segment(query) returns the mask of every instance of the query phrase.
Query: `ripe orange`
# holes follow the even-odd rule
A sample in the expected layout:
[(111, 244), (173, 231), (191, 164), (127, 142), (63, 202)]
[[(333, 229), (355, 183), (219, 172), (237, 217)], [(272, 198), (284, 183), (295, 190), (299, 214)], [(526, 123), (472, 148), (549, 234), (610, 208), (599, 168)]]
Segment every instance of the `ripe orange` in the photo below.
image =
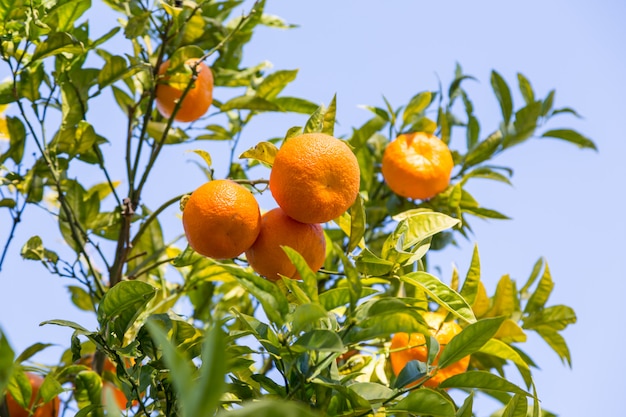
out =
[[(40, 375), (28, 372), (26, 374), (32, 387), (32, 391), (28, 409), (22, 408), (16, 401), (11, 394), (7, 392), (6, 399), (6, 404), (10, 417), (26, 417), (30, 416), (35, 417), (54, 417), (58, 416), (60, 407), (60, 401), (59, 397), (55, 397), (50, 401), (44, 404), (38, 396), (39, 390), (44, 380), (44, 378)], [(36, 407), (32, 414), (29, 413), (29, 409), (32, 409)], [(38, 400), (35, 407), (35, 399)]]
[(360, 173), (358, 162), (354, 154), (344, 142), (329, 135), (321, 133), (309, 133), (288, 139), (278, 151), (271, 171), (269, 185), (272, 195), (286, 214), (301, 223), (324, 223), (336, 218), (346, 211), (354, 202), (359, 191)]
[(397, 194), (404, 197), (416, 199), (430, 199), (447, 188), (454, 165), (451, 153), (446, 144), (437, 137), (431, 134), (422, 132), (414, 132), (400, 135), (386, 147), (382, 161), (382, 174), (389, 188)]
[[(185, 96), (174, 118), (176, 121), (183, 122), (195, 121), (207, 112), (212, 102), (213, 88), (214, 83), (211, 69), (202, 61), (196, 68), (198, 74), (192, 86)], [(159, 75), (163, 77), (156, 86), (156, 104), (159, 111), (164, 117), (169, 118), (172, 114), (176, 105), (186, 88), (191, 78), (191, 74), (185, 73), (177, 74), (169, 76), (165, 74), (170, 64), (169, 60), (163, 63), (159, 69)], [(191, 68), (198, 61), (195, 59), (188, 59), (185, 64)]]
[(281, 246), (287, 246), (295, 250), (302, 255), (311, 269), (316, 272), (324, 263), (326, 242), (321, 224), (307, 224), (299, 222), (286, 215), (282, 209), (276, 208), (265, 213), (262, 217), (261, 231), (256, 241), (246, 252), (247, 259), (251, 267), (261, 275), (272, 281), (278, 280), (280, 274), (293, 279), (301, 279), (295, 267), (291, 262)]
[(255, 241), (261, 228), (261, 217), (258, 204), (252, 193), (242, 186), (230, 180), (215, 180), (204, 184), (193, 192), (187, 202), (183, 211), (183, 225), (189, 245), (197, 252), (205, 256), (218, 259), (234, 258), (249, 248)]
[[(415, 360), (426, 362), (428, 354), (424, 335), (417, 333), (413, 334), (401, 333), (397, 333), (392, 337), (390, 358), (393, 372), (397, 376), (409, 361)], [(426, 312), (423, 316), (426, 322), (431, 329), (431, 335), (439, 342), (439, 352), (436, 356), (432, 364), (436, 367), (440, 355), (444, 348), (450, 340), (462, 330), (458, 324), (452, 321), (444, 322), (446, 316), (440, 313)], [(452, 376), (465, 372), (468, 368), (470, 357), (468, 356), (458, 361), (437, 371), (435, 375), (423, 384), (425, 387), (435, 388), (443, 381)]]

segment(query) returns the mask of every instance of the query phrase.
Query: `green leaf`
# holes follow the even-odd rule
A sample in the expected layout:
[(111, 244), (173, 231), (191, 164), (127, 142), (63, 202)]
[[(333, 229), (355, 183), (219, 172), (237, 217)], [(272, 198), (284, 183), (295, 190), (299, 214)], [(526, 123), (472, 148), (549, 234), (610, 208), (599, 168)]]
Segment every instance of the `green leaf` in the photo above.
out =
[(577, 318), (574, 310), (570, 307), (562, 305), (555, 305), (537, 311), (532, 313), (528, 316), (523, 318), (523, 327), (526, 329), (532, 329), (536, 330), (543, 329), (554, 330), (559, 331), (565, 329), (568, 325), (576, 322)]
[(541, 328), (536, 331), (546, 342), (550, 346), (563, 362), (565, 362), (571, 367), (572, 364), (570, 351), (565, 340), (557, 331), (546, 328)]
[(103, 89), (121, 79), (131, 76), (141, 70), (141, 67), (129, 65), (124, 57), (115, 55), (117, 56), (112, 56), (107, 59), (105, 64), (98, 75), (98, 80), (99, 88)]
[(44, 262), (50, 262), (54, 264), (58, 261), (58, 255), (54, 252), (44, 248), (42, 240), (39, 236), (32, 236), (26, 243), (22, 248), (21, 255), (24, 259), (33, 260)]
[(366, 230), (366, 213), (364, 203), (362, 196), (358, 194), (356, 199), (350, 208), (349, 212), (350, 214), (350, 228), (349, 241), (346, 250), (347, 253), (351, 253), (361, 242)]
[(501, 145), (503, 139), (502, 132), (498, 130), (479, 143), (473, 148), (469, 150), (465, 156), (463, 165), (468, 167), (476, 165), (489, 159), (497, 152)]
[(510, 132), (505, 136), (504, 141), (503, 148), (507, 148), (522, 143), (533, 135), (538, 125), (538, 121), (540, 114), (541, 106), (541, 102), (533, 102), (522, 108), (515, 113), (514, 127), (513, 132)]
[(358, 382), (353, 384), (349, 385), (349, 388), (354, 391), (360, 396), (372, 403), (380, 403), (392, 397), (395, 393), (394, 391), (383, 385), (378, 383), (368, 382)]
[(475, 245), (470, 265), (463, 284), (460, 291), (460, 295), (471, 305), (475, 302), (480, 283), (481, 273), (481, 269), (478, 249), (478, 245)]
[(490, 391), (506, 392), (528, 396), (532, 396), (532, 395), (513, 383), (503, 378), (486, 371), (466, 371), (466, 372), (452, 376), (442, 382), (439, 386), (439, 388), (444, 388), (478, 389)]
[(545, 305), (554, 287), (554, 283), (552, 279), (550, 271), (547, 263), (545, 263), (545, 267), (544, 272), (535, 290), (530, 297), (524, 309), (524, 313), (533, 313), (543, 308)]
[(264, 398), (257, 401), (246, 402), (236, 409), (222, 410), (217, 414), (217, 417), (322, 417), (322, 415), (317, 413), (309, 407), (294, 401), (288, 401), (272, 398)]
[(43, 60), (48, 57), (63, 54), (68, 54), (77, 55), (85, 52), (84, 46), (68, 33), (64, 32), (54, 32), (48, 36), (46, 40), (38, 44), (33, 53), (31, 60), (32, 63)]
[(526, 103), (529, 104), (535, 102), (535, 98), (533, 90), (531, 85), (528, 79), (522, 74), (518, 73), (517, 75), (519, 87), (521, 93)]
[[(224, 347), (226, 343), (225, 336), (218, 323), (213, 323), (205, 338), (202, 353), (202, 364), (200, 368), (200, 376), (199, 380), (193, 381), (189, 381), (193, 388), (190, 393), (182, 396), (184, 406), (183, 411), (184, 416), (192, 417), (209, 414), (213, 415), (218, 407), (220, 399), (226, 387), (225, 380), (225, 375), (227, 371), (226, 351)], [(187, 395), (192, 398), (188, 399)]]
[(95, 371), (89, 370), (83, 370), (76, 375), (74, 383), (75, 387), (74, 392), (74, 396), (80, 410), (91, 405), (95, 406), (92, 416), (97, 417), (105, 416), (102, 407), (100, 407), (102, 399), (102, 379)]
[(519, 367), (529, 370), (529, 365), (519, 353), (509, 345), (501, 340), (495, 339), (489, 339), (479, 350), (479, 352), (488, 354), (512, 362)]
[(499, 102), (502, 113), (504, 120), (505, 125), (507, 126), (511, 119), (513, 104), (510, 90), (506, 82), (501, 75), (494, 70), (491, 74), (491, 84), (495, 94)]
[(419, 415), (426, 415), (434, 417), (454, 417), (456, 413), (454, 403), (446, 396), (439, 392), (427, 388), (424, 388), (414, 391), (394, 405), (389, 408), (395, 412), (406, 412)]
[(472, 409), (473, 407), (474, 392), (472, 391), (466, 398), (463, 403), (461, 407), (457, 410), (456, 417), (473, 417)]
[(28, 360), (36, 354), (53, 345), (54, 344), (35, 343), (27, 348), (19, 355), (15, 361), (19, 364)]
[(0, 328), (0, 392), (4, 392), (5, 387), (7, 386), (11, 378), (13, 372), (14, 366), (15, 353), (9, 343), (4, 332)]
[(388, 274), (393, 268), (395, 264), (393, 262), (380, 258), (373, 253), (367, 248), (365, 248), (356, 256), (355, 261), (357, 270), (362, 273), (371, 276), (383, 276)]
[(528, 292), (530, 288), (534, 283), (539, 276), (544, 263), (544, 258), (539, 258), (534, 265), (530, 275), (527, 281), (522, 288), (520, 292), (524, 298), (528, 298)]
[(73, 329), (82, 335), (87, 335), (91, 334), (91, 332), (77, 323), (71, 321), (55, 319), (56, 320), (48, 320), (41, 323), (40, 322), (40, 326), (51, 324), (52, 325), (56, 325), (64, 327), (68, 327)]
[(261, 304), (268, 318), (274, 323), (281, 325), (285, 323), (287, 313), (289, 312), (289, 303), (285, 296), (275, 284), (251, 273), (231, 266), (224, 265), (224, 267), (233, 273), (241, 285), (257, 299)]
[(312, 351), (327, 352), (343, 352), (345, 348), (341, 339), (334, 331), (319, 329), (315, 329), (305, 333), (301, 336), (298, 339), (290, 349), (300, 352)]
[(0, 163), (4, 162), (6, 159), (10, 158), (17, 164), (21, 164), (24, 153), (26, 141), (26, 131), (23, 122), (18, 117), (7, 117), (6, 120), (10, 141), (10, 148), (2, 154), (0, 154)]
[(291, 82), (297, 77), (298, 70), (280, 70), (282, 71), (277, 71), (267, 76), (259, 85), (256, 90), (258, 96), (271, 101), (278, 96), (279, 93)]
[(272, 102), (276, 105), (283, 111), (287, 112), (291, 112), (303, 114), (310, 114), (314, 112), (318, 107), (318, 105), (314, 103), (304, 99), (295, 97), (288, 97), (282, 96), (273, 99)]
[(265, 163), (269, 165), (273, 165), (274, 160), (278, 151), (278, 149), (273, 143), (269, 142), (260, 142), (252, 148), (242, 153), (239, 157), (241, 159), (247, 158), (248, 159), (253, 159)]
[(496, 333), (504, 320), (504, 317), (482, 319), (469, 325), (458, 334), (451, 339), (442, 352), (437, 367), (444, 368), (449, 365), (456, 362), (465, 357), (480, 350)]
[(121, 281), (107, 292), (102, 299), (97, 312), (99, 322), (102, 328), (110, 328), (115, 334), (119, 342), (121, 343), (127, 330), (132, 326), (134, 322), (141, 313), (147, 304), (156, 295), (156, 289), (150, 284), (140, 281)]
[(188, 404), (193, 401), (194, 387), (196, 383), (194, 380), (194, 365), (185, 356), (181, 350), (177, 349), (175, 345), (170, 341), (166, 332), (154, 321), (151, 320), (146, 322), (146, 326), (155, 344), (162, 352), (163, 360), (170, 371), (171, 380), (183, 404)]
[(84, 14), (91, 6), (91, 0), (70, 0), (68, 1), (60, 2), (56, 6), (49, 10), (43, 18), (43, 22), (50, 26), (56, 32), (63, 32), (70, 31), (74, 28), (74, 24), (78, 18)]
[(45, 74), (43, 65), (33, 65), (23, 70), (20, 74), (19, 87), (18, 94), (32, 102), (34, 102), (40, 98), (40, 87), (44, 79)]
[(476, 319), (469, 304), (461, 295), (432, 275), (421, 271), (410, 273), (400, 277), (401, 281), (408, 283), (424, 290), (433, 300), (459, 318), (469, 323), (475, 323)]
[[(402, 388), (406, 387), (411, 384), (414, 384), (421, 379), (425, 377), (428, 373), (428, 367), (426, 363), (415, 360), (410, 360), (402, 369), (395, 379), (393, 386), (395, 388)], [(438, 349), (438, 344), (435, 339), (435, 345)]]
[(247, 96), (241, 96), (231, 99), (219, 107), (220, 111), (225, 112), (231, 110), (241, 110), (264, 111), (280, 111), (282, 110), (279, 105), (262, 97), (246, 95)]
[(320, 106), (312, 113), (307, 121), (303, 130), (304, 133), (308, 133), (321, 132), (323, 126), (325, 110), (324, 106)]
[[(350, 289), (346, 287), (339, 287), (337, 288), (333, 288), (324, 292), (320, 294), (320, 303), (328, 312), (338, 307), (347, 305), (350, 301)], [(364, 297), (377, 293), (378, 291), (374, 289), (363, 286), (361, 296)]]
[(515, 394), (508, 403), (505, 408), (503, 412), (501, 417), (526, 417), (528, 410), (528, 401), (526, 397), (520, 394)]
[(321, 320), (324, 320), (328, 318), (328, 312), (319, 304), (313, 303), (301, 304), (295, 309), (291, 323), (291, 331), (294, 335), (304, 330), (311, 329)]
[[(318, 288), (318, 283), (316, 273), (308, 266), (307, 262), (303, 256), (293, 249), (283, 245), (282, 247), (289, 259), (294, 265), (303, 282), (303, 287), (307, 297), (310, 301), (317, 302), (319, 301)], [(292, 282), (297, 286), (297, 282), (287, 278), (282, 279), (287, 282)]]
[(552, 109), (554, 101), (555, 94), (555, 90), (551, 90), (546, 97), (542, 103), (541, 115), (545, 117), (549, 114)]
[(334, 134), (334, 128), (336, 120), (336, 93), (332, 99), (329, 105), (324, 113), (321, 132), (333, 136)]
[(509, 275), (507, 274), (502, 276), (497, 285), (495, 294), (492, 301), (492, 305), (487, 315), (492, 317), (497, 316), (502, 316), (509, 317), (519, 308), (514, 284)]
[(587, 148), (592, 149), (597, 151), (597, 148), (595, 144), (592, 140), (573, 130), (569, 129), (555, 129), (544, 132), (541, 137), (549, 137), (561, 139), (566, 141), (577, 145), (581, 148)]
[(85, 291), (82, 287), (71, 285), (67, 287), (71, 295), (71, 299), (74, 305), (80, 309), (86, 311), (93, 312), (95, 309), (92, 298), (91, 298), (90, 294)]
[(413, 118), (423, 113), (426, 108), (431, 104), (433, 96), (430, 91), (425, 91), (417, 94), (413, 97), (411, 99), (404, 110), (402, 119), (403, 123), (403, 127), (409, 124)]

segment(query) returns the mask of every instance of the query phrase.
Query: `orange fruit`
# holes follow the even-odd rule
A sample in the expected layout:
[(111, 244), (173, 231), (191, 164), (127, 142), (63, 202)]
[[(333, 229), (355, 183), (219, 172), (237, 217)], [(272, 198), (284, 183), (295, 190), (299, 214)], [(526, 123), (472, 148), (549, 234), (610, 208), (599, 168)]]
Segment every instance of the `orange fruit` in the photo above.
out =
[(278, 151), (270, 175), (269, 186), (274, 199), (287, 215), (302, 223), (325, 223), (340, 216), (353, 204), (359, 191), (360, 173), (357, 159), (345, 142), (323, 133), (307, 133), (287, 140)]
[[(203, 61), (196, 66), (197, 76), (188, 92), (185, 96), (174, 117), (175, 121), (184, 122), (195, 121), (207, 112), (212, 102), (213, 90), (213, 75), (210, 69)], [(159, 111), (164, 117), (169, 118), (172, 114), (178, 101), (181, 97), (191, 79), (192, 75), (188, 73), (184, 73), (169, 75), (165, 75), (171, 61), (167, 60), (160, 66), (158, 74), (163, 77), (156, 86), (156, 104)], [(188, 67), (193, 68), (197, 61), (196, 59), (189, 59), (184, 63)]]
[(279, 274), (294, 279), (301, 279), (295, 267), (291, 262), (281, 246), (287, 246), (295, 250), (302, 255), (311, 269), (316, 272), (324, 264), (326, 243), (321, 224), (309, 224), (299, 222), (286, 215), (281, 208), (276, 208), (265, 213), (262, 217), (261, 230), (258, 237), (254, 243), (246, 252), (246, 256), (250, 265), (256, 272), (272, 281), (280, 279)]
[(205, 256), (218, 259), (225, 259), (237, 257), (251, 246), (256, 239), (261, 228), (261, 217), (258, 204), (252, 193), (242, 186), (230, 180), (215, 180), (204, 184), (193, 192), (186, 203), (183, 212), (183, 226), (189, 245), (197, 252)]
[[(427, 361), (428, 354), (424, 335), (419, 333), (410, 334), (404, 333), (398, 333), (393, 336), (390, 349), (391, 349), (390, 357), (393, 373), (397, 376), (409, 361), (416, 360), (423, 362)], [(431, 335), (436, 339), (439, 344), (439, 352), (431, 365), (436, 366), (441, 353), (449, 341), (462, 330), (458, 324), (452, 321), (444, 322), (446, 315), (438, 313), (426, 312), (423, 316), (426, 322), (431, 329)], [(436, 387), (443, 381), (454, 375), (462, 373), (466, 371), (469, 365), (470, 357), (468, 356), (444, 368), (438, 370), (431, 378), (424, 382), (424, 386), (432, 388)]]
[[(30, 416), (35, 417), (54, 417), (58, 416), (60, 408), (60, 400), (58, 396), (53, 398), (50, 402), (44, 403), (42, 401), (38, 396), (39, 390), (44, 380), (43, 376), (28, 372), (26, 374), (31, 385), (32, 391), (28, 409), (22, 408), (16, 401), (11, 394), (7, 392), (6, 399), (6, 404), (10, 417), (26, 417)], [(34, 408), (34, 412), (30, 415), (29, 410)], [(35, 406), (35, 399), (37, 399), (37, 403)]]
[(414, 132), (400, 135), (386, 147), (382, 161), (382, 174), (389, 188), (397, 194), (404, 197), (415, 199), (430, 199), (447, 188), (454, 165), (451, 153), (447, 145), (437, 137), (431, 134), (422, 132)]

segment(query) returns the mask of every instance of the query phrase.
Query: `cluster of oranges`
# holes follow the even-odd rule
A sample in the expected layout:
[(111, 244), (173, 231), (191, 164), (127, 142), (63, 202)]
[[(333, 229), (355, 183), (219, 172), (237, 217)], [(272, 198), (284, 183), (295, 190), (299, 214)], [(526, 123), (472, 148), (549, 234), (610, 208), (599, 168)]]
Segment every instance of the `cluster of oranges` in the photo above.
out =
[(219, 259), (234, 258), (245, 252), (249, 264), (257, 272), (270, 280), (278, 280), (281, 275), (298, 280), (299, 275), (284, 251), (283, 246), (291, 247), (302, 256), (312, 270), (317, 271), (325, 261), (326, 247), (325, 238), (321, 224), (337, 218), (353, 204), (359, 191), (360, 173), (356, 156), (343, 141), (323, 133), (307, 133), (288, 139), (277, 152), (270, 175), (269, 188), (279, 207), (261, 215), (257, 201), (245, 187), (229, 180), (217, 180), (208, 182), (194, 191), (186, 202), (183, 212), (183, 226), (190, 246), (197, 252), (208, 257)]

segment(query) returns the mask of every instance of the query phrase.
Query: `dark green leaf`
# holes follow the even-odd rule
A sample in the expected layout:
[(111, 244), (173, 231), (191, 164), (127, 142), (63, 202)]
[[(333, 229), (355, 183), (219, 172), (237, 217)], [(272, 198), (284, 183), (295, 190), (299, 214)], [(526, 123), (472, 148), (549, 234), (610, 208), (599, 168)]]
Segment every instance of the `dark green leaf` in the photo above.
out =
[(498, 151), (503, 139), (502, 132), (499, 130), (492, 134), (473, 148), (469, 150), (464, 159), (464, 166), (473, 166), (489, 159)]
[(402, 119), (404, 127), (405, 126), (412, 122), (410, 121), (415, 117), (422, 114), (427, 107), (431, 104), (433, 96), (430, 91), (425, 91), (419, 93), (412, 97), (408, 104), (404, 110)]
[(315, 412), (309, 407), (293, 401), (288, 401), (272, 398), (265, 398), (258, 401), (243, 403), (240, 408), (228, 410), (223, 410), (217, 414), (217, 417), (323, 417)]
[(577, 145), (582, 148), (589, 148), (595, 150), (597, 150), (595, 143), (590, 139), (573, 130), (567, 129), (553, 129), (555, 130), (550, 130), (543, 133), (541, 137), (549, 137), (561, 139), (566, 141)]
[(285, 322), (286, 316), (289, 310), (288, 300), (285, 296), (275, 284), (256, 275), (240, 269), (238, 270), (234, 267), (227, 267), (235, 276), (244, 288), (259, 300), (268, 318), (274, 323), (281, 325)]
[(297, 306), (293, 314), (291, 333), (298, 334), (303, 330), (312, 329), (321, 320), (328, 319), (328, 313), (320, 304), (308, 303)]
[(446, 396), (436, 391), (427, 388), (424, 388), (414, 391), (394, 405), (389, 408), (393, 411), (406, 412), (419, 415), (426, 415), (434, 417), (454, 417), (456, 413), (454, 403)]
[(507, 125), (511, 119), (513, 104), (510, 90), (506, 82), (501, 75), (494, 70), (491, 74), (491, 84), (495, 94), (499, 102), (503, 117), (505, 125)]
[(5, 387), (7, 386), (11, 378), (14, 367), (15, 354), (6, 337), (1, 328), (0, 330), (0, 392), (4, 392)]
[(547, 116), (550, 111), (551, 111), (553, 106), (555, 94), (555, 90), (551, 90), (546, 97), (542, 103), (541, 116)]
[(40, 326), (51, 324), (52, 325), (56, 325), (64, 327), (68, 327), (73, 329), (79, 333), (77, 334), (86, 335), (91, 334), (91, 332), (85, 328), (78, 324), (74, 322), (65, 320), (61, 320), (55, 319), (57, 320), (48, 320), (41, 323), (40, 322)]
[(301, 352), (309, 351), (330, 352), (343, 352), (345, 348), (340, 337), (335, 332), (328, 330), (318, 329), (316, 330), (312, 330), (303, 334), (291, 347), (293, 350)]
[(439, 386), (439, 388), (456, 388), (479, 389), (491, 391), (506, 392), (528, 396), (532, 396), (532, 395), (513, 383), (501, 377), (485, 371), (468, 371), (463, 373), (452, 376), (444, 381)]
[(36, 354), (53, 345), (48, 343), (49, 344), (40, 343), (36, 343), (26, 348), (17, 358), (15, 362), (20, 363), (24, 362), (28, 360)]

